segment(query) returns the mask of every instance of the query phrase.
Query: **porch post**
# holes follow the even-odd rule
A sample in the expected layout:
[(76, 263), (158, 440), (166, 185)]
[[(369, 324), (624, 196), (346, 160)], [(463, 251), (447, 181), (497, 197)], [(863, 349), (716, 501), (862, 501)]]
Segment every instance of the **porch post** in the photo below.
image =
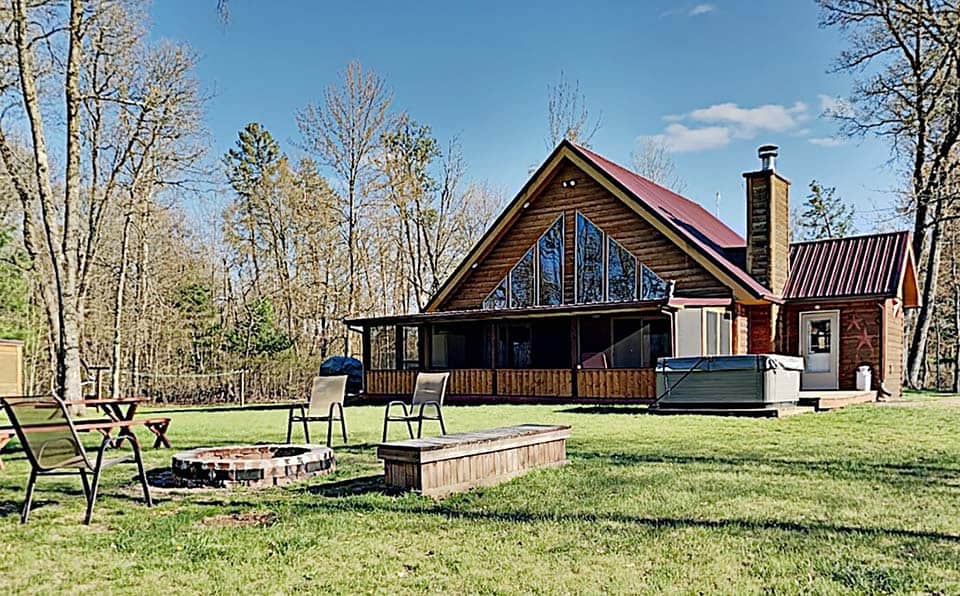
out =
[(488, 339), (490, 347), (491, 360), (492, 380), (491, 387), (493, 396), (498, 395), (497, 366), (497, 323), (491, 323), (488, 327)]
[(571, 397), (575, 399), (578, 397), (578, 363), (579, 359), (578, 338), (578, 320), (575, 316), (570, 318), (570, 354), (571, 388)]
[(427, 342), (428, 325), (420, 325), (418, 328), (418, 366), (420, 370), (426, 370), (429, 361), (426, 348)]
[(403, 370), (403, 360), (405, 350), (404, 341), (404, 327), (400, 325), (394, 325), (395, 343), (395, 363), (394, 370)]
[(370, 327), (366, 326), (362, 326), (362, 353), (361, 357), (362, 367), (364, 372), (362, 385), (364, 393), (368, 391), (367, 375), (370, 369), (370, 364), (371, 360), (370, 355), (370, 348), (371, 344), (370, 337)]

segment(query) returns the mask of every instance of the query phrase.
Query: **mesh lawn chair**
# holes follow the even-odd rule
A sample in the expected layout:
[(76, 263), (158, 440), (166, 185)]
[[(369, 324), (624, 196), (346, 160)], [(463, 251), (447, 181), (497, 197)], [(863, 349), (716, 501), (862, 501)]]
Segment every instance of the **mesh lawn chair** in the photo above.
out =
[(348, 377), (349, 376), (317, 376), (313, 378), (311, 394), (309, 403), (296, 405), (290, 408), (288, 418), (287, 443), (291, 442), (294, 422), (302, 422), (306, 442), (310, 443), (308, 422), (319, 421), (327, 421), (327, 446), (331, 446), (333, 421), (339, 419), (344, 443), (347, 443), (347, 435), (344, 417), (343, 405)]
[[(442, 405), (449, 377), (449, 372), (444, 373), (418, 373), (416, 383), (409, 410), (406, 403), (399, 401), (392, 401), (387, 405), (384, 417), (382, 441), (386, 442), (387, 436), (388, 422), (406, 422), (410, 438), (414, 437), (411, 422), (418, 421), (417, 439), (422, 436), (422, 425), (424, 420), (438, 420), (441, 428), (441, 434), (447, 434), (442, 414)], [(390, 414), (395, 405), (402, 409), (402, 415)], [(433, 415), (427, 412), (428, 407), (433, 409)]]
[[(122, 457), (106, 458), (105, 454), (118, 438), (110, 436), (109, 429), (104, 429), (104, 437), (92, 462), (81, 441), (66, 404), (55, 397), (19, 397), (0, 399), (31, 465), (31, 471), (21, 516), (21, 523), (27, 523), (37, 476), (79, 474), (87, 502), (84, 524), (90, 524), (102, 470), (118, 464), (135, 462), (137, 466), (147, 507), (152, 506), (139, 443), (133, 432), (122, 433), (123, 438), (130, 443), (133, 453)], [(92, 473), (92, 480), (88, 480), (87, 472)]]

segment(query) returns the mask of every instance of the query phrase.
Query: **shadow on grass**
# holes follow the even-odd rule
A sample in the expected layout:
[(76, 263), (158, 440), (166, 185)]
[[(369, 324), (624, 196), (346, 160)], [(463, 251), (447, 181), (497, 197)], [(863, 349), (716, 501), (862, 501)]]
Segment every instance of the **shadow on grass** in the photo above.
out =
[(585, 461), (621, 466), (637, 466), (647, 464), (670, 464), (704, 466), (719, 468), (741, 468), (753, 466), (760, 466), (777, 468), (788, 474), (807, 473), (821, 473), (838, 478), (868, 481), (881, 481), (893, 484), (908, 484), (912, 486), (919, 482), (960, 483), (960, 467), (915, 463), (874, 463), (852, 460), (811, 460), (777, 457), (749, 457), (678, 455), (669, 454), (607, 453), (577, 451), (570, 454), (573, 458)]
[(340, 481), (317, 484), (306, 487), (305, 491), (311, 494), (324, 497), (335, 498), (373, 494), (378, 494), (392, 496), (402, 494), (402, 490), (386, 485), (382, 474), (376, 474), (352, 478)]
[(390, 512), (406, 515), (434, 516), (454, 520), (523, 524), (540, 523), (614, 523), (655, 530), (697, 528), (717, 530), (752, 531), (778, 531), (804, 534), (825, 533), (868, 536), (884, 538), (888, 537), (930, 540), (960, 543), (960, 535), (933, 531), (895, 528), (852, 526), (811, 521), (807, 522), (770, 519), (707, 519), (684, 517), (649, 517), (610, 513), (578, 512), (537, 512), (516, 510), (506, 511), (461, 509), (444, 503), (432, 506), (407, 505), (400, 502), (380, 504), (354, 500), (332, 500), (321, 500), (306, 504), (307, 508), (334, 511), (362, 511), (367, 513)]
[(355, 453), (361, 453), (375, 449), (378, 443), (368, 443), (346, 444), (338, 445), (335, 441), (332, 447), (335, 454), (340, 452)]
[[(9, 500), (0, 500), (0, 518), (15, 516), (19, 517), (22, 511), (23, 501)], [(43, 507), (53, 505), (58, 505), (60, 501), (52, 500), (42, 500), (34, 499), (31, 506), (31, 512)]]
[(193, 406), (178, 404), (169, 404), (157, 403), (155, 404), (144, 404), (144, 408), (149, 408), (151, 414), (196, 413), (214, 413), (221, 412), (287, 410), (291, 407), (291, 403), (274, 403), (252, 404), (242, 406), (225, 404), (216, 405), (214, 404), (198, 406)]
[(628, 406), (606, 405), (596, 405), (594, 406), (576, 406), (557, 410), (556, 413), (571, 414), (601, 414), (644, 415), (649, 413), (648, 406)]

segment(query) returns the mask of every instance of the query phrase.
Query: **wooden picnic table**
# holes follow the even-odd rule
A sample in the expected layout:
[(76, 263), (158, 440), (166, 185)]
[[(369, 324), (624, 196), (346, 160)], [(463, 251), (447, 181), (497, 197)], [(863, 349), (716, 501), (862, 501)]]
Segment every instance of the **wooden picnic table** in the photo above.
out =
[[(112, 421), (124, 421), (133, 420), (138, 405), (146, 401), (146, 398), (138, 397), (132, 397), (130, 398), (120, 398), (88, 399), (67, 401), (63, 402), (68, 406), (83, 407), (92, 407), (98, 409), (108, 416)], [(75, 422), (82, 422), (82, 420), (75, 420)]]
[[(106, 418), (86, 419), (82, 415), (71, 418), (75, 429), (80, 432), (89, 432), (96, 431), (108, 438), (114, 430), (118, 433), (114, 441), (114, 447), (120, 446), (125, 437), (133, 434), (133, 427), (143, 426), (155, 435), (154, 448), (164, 447), (170, 448), (171, 444), (166, 435), (171, 419), (166, 417), (134, 419), (138, 406), (147, 400), (143, 398), (131, 397), (133, 398), (116, 398), (73, 400), (64, 402), (67, 406), (96, 408), (105, 414)], [(0, 451), (16, 434), (12, 426), (1, 426), (0, 431)], [(41, 426), (33, 425), (22, 428), (26, 432), (40, 432), (52, 430), (58, 425)], [(4, 467), (0, 458), (0, 470)]]

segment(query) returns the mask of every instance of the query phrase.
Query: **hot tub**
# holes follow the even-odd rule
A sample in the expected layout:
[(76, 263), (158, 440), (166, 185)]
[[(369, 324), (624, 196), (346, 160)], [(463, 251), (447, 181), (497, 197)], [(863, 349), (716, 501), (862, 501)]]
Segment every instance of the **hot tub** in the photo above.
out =
[(659, 358), (656, 370), (657, 396), (664, 395), (657, 405), (662, 407), (685, 406), (761, 407), (773, 404), (794, 404), (799, 400), (800, 375), (803, 369), (803, 358), (772, 354), (692, 357)]

